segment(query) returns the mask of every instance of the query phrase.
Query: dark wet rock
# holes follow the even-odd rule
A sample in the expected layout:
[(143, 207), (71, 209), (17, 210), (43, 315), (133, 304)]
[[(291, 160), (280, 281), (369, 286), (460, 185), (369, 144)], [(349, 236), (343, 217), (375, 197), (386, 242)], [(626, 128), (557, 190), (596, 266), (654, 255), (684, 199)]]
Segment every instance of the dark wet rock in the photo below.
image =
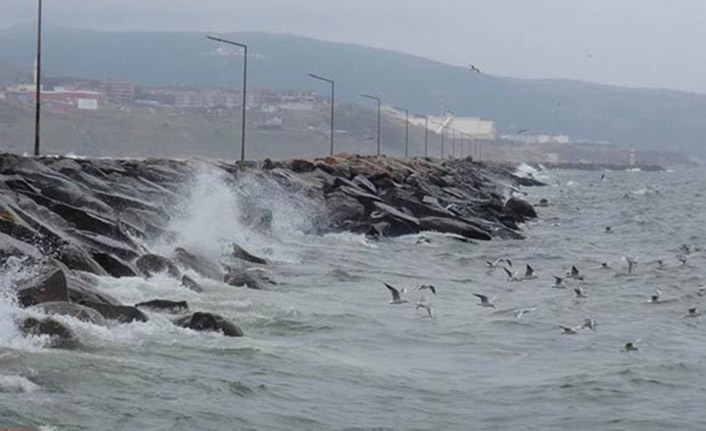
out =
[(210, 261), (206, 258), (193, 253), (191, 253), (182, 248), (177, 248), (174, 250), (173, 257), (174, 261), (186, 268), (194, 271), (204, 277), (216, 280), (222, 279), (223, 273), (219, 266)]
[(245, 250), (237, 244), (232, 244), (233, 254), (236, 258), (249, 262), (262, 265), (266, 265), (267, 261), (263, 258), (253, 255)]
[(223, 280), (226, 284), (237, 287), (241, 287), (244, 286), (251, 289), (260, 290), (266, 290), (269, 285), (277, 284), (267, 276), (263, 271), (259, 271), (255, 269), (245, 270), (238, 270), (230, 268), (229, 272), (225, 275)]
[(549, 206), (549, 202), (547, 199), (543, 198), (544, 199), (540, 199), (540, 200), (536, 206), (539, 207), (547, 207)]
[(192, 278), (187, 275), (183, 275), (181, 282), (182, 286), (183, 286), (191, 290), (199, 293), (203, 292), (203, 289), (201, 285)]
[(437, 217), (424, 217), (419, 219), (421, 228), (424, 231), (435, 231), (443, 233), (453, 233), (470, 239), (489, 240), (492, 238), (489, 232), (483, 230), (457, 219)]
[(338, 191), (330, 193), (326, 196), (326, 204), (328, 209), (330, 222), (334, 226), (338, 226), (345, 221), (359, 220), (364, 216), (366, 211), (365, 206), (353, 197), (345, 193)]
[(121, 323), (142, 322), (148, 322), (148, 317), (137, 308), (132, 306), (118, 305), (103, 303), (99, 303), (88, 301), (82, 301), (80, 304), (98, 311), (105, 319), (117, 321)]
[(181, 276), (181, 273), (175, 264), (169, 259), (165, 257), (153, 254), (148, 254), (138, 258), (135, 263), (137, 267), (145, 276), (150, 277), (154, 275), (166, 272), (169, 276), (177, 278)]
[(146, 308), (157, 311), (163, 311), (171, 313), (178, 313), (186, 311), (189, 309), (187, 301), (174, 301), (166, 300), (156, 299), (136, 304), (135, 307), (142, 308)]
[(290, 162), (290, 168), (293, 172), (298, 173), (302, 173), (309, 172), (313, 171), (316, 167), (313, 163), (307, 160), (300, 159), (296, 159)]
[(47, 302), (69, 301), (69, 294), (66, 276), (63, 270), (58, 269), (49, 273), (43, 275), (37, 279), (29, 281), (19, 287), (17, 295), (18, 301), (21, 306), (27, 307)]
[(68, 244), (60, 249), (57, 254), (57, 259), (64, 264), (71, 270), (88, 272), (98, 275), (108, 275), (108, 272), (85, 251), (79, 247), (71, 244)]
[(38, 307), (48, 314), (54, 314), (72, 317), (85, 322), (102, 326), (106, 326), (106, 322), (103, 316), (96, 310), (77, 304), (61, 301), (63, 302), (48, 302), (40, 304)]
[(230, 321), (216, 314), (201, 312), (197, 312), (176, 320), (174, 323), (178, 326), (198, 331), (205, 331), (222, 332), (225, 336), (236, 337), (242, 337), (244, 334), (242, 330)]
[(531, 187), (540, 186), (546, 186), (546, 184), (540, 181), (533, 177), (526, 177), (514, 176), (514, 178), (517, 184), (521, 186)]
[(41, 251), (31, 245), (16, 239), (10, 236), (0, 232), (0, 264), (6, 262), (8, 258), (13, 257), (22, 258), (27, 257), (35, 259), (39, 259), (42, 255)]
[(41, 319), (31, 318), (27, 318), (21, 323), (20, 328), (23, 334), (27, 336), (47, 336), (51, 337), (51, 341), (50, 346), (58, 348), (72, 349), (79, 347), (79, 343), (74, 334), (69, 328), (54, 319), (48, 318)]
[(524, 221), (524, 220), (537, 218), (537, 214), (535, 210), (530, 203), (524, 200), (515, 197), (511, 197), (507, 202), (505, 206), (506, 211), (514, 218), (519, 221)]
[(386, 235), (398, 236), (401, 235), (418, 233), (420, 230), (420, 226), (419, 219), (413, 216), (411, 216), (389, 205), (378, 202), (374, 202), (375, 211), (369, 215), (374, 222), (384, 222), (389, 223)]
[(126, 277), (133, 277), (138, 275), (138, 272), (134, 269), (128, 263), (117, 257), (106, 253), (93, 253), (91, 256), (100, 266), (112, 276), (117, 278)]
[(352, 181), (353, 183), (367, 192), (377, 196), (378, 191), (376, 186), (368, 179), (362, 175), (356, 175)]

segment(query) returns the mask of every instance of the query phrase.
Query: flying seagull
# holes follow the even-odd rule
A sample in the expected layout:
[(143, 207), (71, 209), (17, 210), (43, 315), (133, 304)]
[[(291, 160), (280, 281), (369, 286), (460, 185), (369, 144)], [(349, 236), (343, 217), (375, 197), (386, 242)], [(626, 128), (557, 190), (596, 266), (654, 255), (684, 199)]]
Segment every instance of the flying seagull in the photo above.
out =
[(520, 309), (515, 312), (515, 316), (517, 319), (521, 319), (524, 315), (532, 312), (536, 310), (537, 308), (538, 307), (534, 307), (530, 308)]
[(390, 301), (390, 304), (401, 304), (409, 302), (406, 300), (401, 299), (401, 293), (402, 295), (406, 293), (406, 289), (404, 288), (400, 290), (397, 289), (390, 285), (386, 283), (383, 283), (387, 288), (390, 292), (392, 296), (392, 301)]
[(584, 290), (581, 286), (576, 286), (575, 288), (574, 286), (574, 291), (577, 298), (587, 298), (587, 296)]
[(638, 349), (637, 344), (642, 340), (634, 340), (636, 341), (629, 342), (624, 345), (624, 349), (622, 349), (626, 352), (634, 352), (638, 351)]
[(431, 318), (433, 317), (433, 308), (431, 305), (424, 302), (418, 302), (416, 305), (416, 310), (418, 310), (422, 308), (426, 310), (430, 319)]
[(648, 301), (650, 303), (659, 303), (662, 295), (662, 293), (660, 290), (656, 290), (650, 297)]
[(589, 329), (593, 331), (597, 331), (597, 325), (598, 325), (596, 320), (591, 318), (586, 318), (588, 319), (585, 319), (581, 327), (584, 329)]
[(551, 287), (554, 288), (559, 289), (563, 289), (566, 287), (563, 283), (563, 278), (557, 277), (558, 276), (553, 276), (555, 280), (555, 284)]
[(493, 261), (487, 260), (485, 261), (487, 268), (488, 271), (490, 272), (496, 269), (497, 268), (499, 263), (505, 261), (512, 267), (512, 262), (507, 259), (500, 257)]
[(469, 65), (470, 69), (475, 72), (480, 74), (481, 73), (482, 73), (480, 69), (474, 65), (470, 64), (472, 65)]
[(523, 279), (527, 280), (536, 279), (537, 277), (534, 273), (534, 269), (528, 264), (527, 263), (526, 268), (525, 274), (523, 278)]
[(572, 266), (571, 270), (568, 274), (567, 272), (567, 277), (570, 278), (578, 280), (584, 280), (584, 276), (580, 274), (580, 272), (576, 266)]
[(510, 282), (515, 282), (523, 280), (518, 276), (516, 272), (509, 269), (503, 266), (503, 270), (506, 272), (507, 276), (507, 281)]
[(628, 267), (628, 273), (631, 274), (634, 268), (634, 267), (637, 263), (637, 258), (629, 256), (625, 256), (625, 260), (627, 261)]
[(436, 290), (434, 286), (432, 285), (421, 285), (416, 289), (417, 291), (421, 290), (428, 289), (436, 296)]
[(484, 307), (490, 308), (494, 308), (496, 307), (487, 296), (480, 294), (474, 293), (473, 295), (479, 298), (480, 302), (478, 305)]
[(562, 334), (565, 335), (577, 335), (578, 331), (580, 328), (580, 326), (569, 327), (561, 325), (560, 326), (561, 330), (562, 328)]
[(701, 314), (696, 307), (691, 307), (693, 308), (689, 308), (688, 313), (685, 317), (687, 317), (691, 318), (700, 316)]

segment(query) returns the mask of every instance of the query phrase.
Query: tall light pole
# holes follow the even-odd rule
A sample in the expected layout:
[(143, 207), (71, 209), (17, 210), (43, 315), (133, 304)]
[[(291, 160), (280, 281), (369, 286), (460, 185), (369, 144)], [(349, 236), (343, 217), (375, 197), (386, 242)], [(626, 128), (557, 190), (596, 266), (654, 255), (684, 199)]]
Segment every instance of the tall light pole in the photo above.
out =
[(244, 52), (243, 72), (242, 99), (241, 145), (240, 160), (241, 162), (245, 160), (246, 124), (247, 82), (248, 47), (244, 44), (232, 41), (209, 35), (208, 34), (207, 38), (214, 41), (228, 44), (243, 48)]
[(334, 135), (335, 131), (334, 118), (335, 94), (335, 84), (334, 80), (330, 79), (311, 73), (309, 73), (308, 76), (315, 79), (329, 83), (331, 86), (331, 98), (330, 131), (331, 134), (330, 139), (330, 155), (333, 156), (334, 152)]
[(425, 127), (424, 146), (424, 158), (428, 157), (428, 122), (429, 124), (428, 116), (424, 116), (425, 122)]
[(41, 108), (41, 68), (42, 24), (42, 0), (38, 0), (38, 5), (37, 41), (36, 67), (35, 74), (36, 87), (35, 92), (35, 132), (34, 155), (39, 157), (40, 153), (40, 130)]
[(454, 129), (452, 129), (452, 158), (455, 158), (456, 156), (456, 130)]
[(443, 160), (445, 156), (445, 139), (446, 129), (442, 123), (441, 140), (441, 159)]
[(366, 98), (374, 100), (377, 102), (377, 156), (379, 157), (381, 154), (381, 98), (364, 93), (360, 93), (360, 96)]
[(405, 113), (405, 158), (409, 157), (409, 110), (401, 107), (393, 106), (395, 109), (406, 112)]

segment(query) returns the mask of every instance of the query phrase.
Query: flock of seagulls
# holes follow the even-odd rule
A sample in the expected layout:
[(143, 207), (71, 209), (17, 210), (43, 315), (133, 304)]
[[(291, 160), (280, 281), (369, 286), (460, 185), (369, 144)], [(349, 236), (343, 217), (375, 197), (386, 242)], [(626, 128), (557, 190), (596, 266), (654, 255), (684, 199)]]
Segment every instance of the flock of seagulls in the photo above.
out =
[[(520, 283), (525, 281), (539, 279), (538, 275), (532, 265), (526, 264), (522, 274), (514, 268), (512, 259), (502, 256), (492, 260), (485, 260), (486, 274), (491, 275), (501, 268), (504, 272), (507, 283)], [(572, 289), (576, 300), (584, 301), (589, 297), (582, 284), (588, 279), (574, 264), (564, 276), (551, 275), (555, 283), (550, 288), (557, 289)], [(576, 335), (585, 330), (597, 332), (598, 322), (592, 318), (586, 318), (583, 322), (573, 325), (558, 325), (562, 335)], [(682, 265), (686, 265), (689, 261), (689, 256), (694, 252), (702, 250), (691, 245), (684, 244), (679, 247), (675, 259)], [(497, 298), (480, 293), (471, 293), (477, 298), (479, 307), (497, 309), (496, 302)], [(434, 318), (434, 311), (431, 301), (423, 294), (416, 303), (416, 310), (425, 310), (429, 318)], [(391, 304), (403, 304), (408, 302), (402, 298), (407, 289), (398, 289), (385, 283), (392, 296)], [(664, 299), (661, 291), (657, 290), (646, 299), (648, 304), (662, 304), (678, 301), (678, 299)], [(627, 275), (635, 274), (638, 264), (638, 256), (626, 256), (622, 258), (626, 262)], [(527, 314), (537, 310), (537, 306), (528, 308), (517, 308), (503, 312), (513, 312), (516, 319), (521, 319)], [(637, 352), (640, 339), (624, 343), (621, 350), (625, 352)], [(691, 307), (683, 317), (690, 319), (700, 317), (701, 313), (697, 307)], [(418, 291), (429, 290), (436, 298), (437, 288), (432, 285), (421, 285), (414, 290)], [(663, 260), (658, 260), (644, 265), (652, 265), (656, 263), (658, 269), (663, 270), (668, 268)], [(612, 269), (608, 262), (602, 262), (600, 270), (607, 270)], [(606, 226), (603, 231), (607, 234), (615, 234), (612, 226)], [(698, 296), (706, 296), (706, 286), (698, 291)], [(600, 178), (601, 182), (605, 180), (606, 176), (604, 171)], [(477, 68), (471, 66), (472, 70), (481, 73)], [(426, 243), (432, 242), (424, 237)], [(569, 279), (572, 283), (567, 286)]]
[[(485, 261), (486, 271), (489, 276), (501, 268), (505, 273), (507, 283), (517, 283), (525, 281), (538, 279), (538, 275), (530, 264), (526, 264), (524, 273), (520, 274), (513, 269), (513, 261), (506, 257), (500, 257), (494, 260)], [(567, 289), (566, 280), (571, 280), (577, 283), (571, 287), (577, 300), (583, 300), (589, 297), (580, 282), (586, 281), (586, 276), (574, 265), (562, 278), (553, 274), (554, 283), (550, 288), (557, 289)], [(562, 335), (577, 335), (584, 330), (597, 331), (598, 323), (594, 318), (587, 318), (582, 322), (575, 325), (558, 325)], [(403, 297), (407, 292), (406, 288), (399, 289), (387, 283), (383, 283), (390, 293), (392, 298), (390, 304), (394, 305), (405, 304), (410, 302)], [(415, 304), (415, 309), (425, 311), (430, 319), (434, 317), (434, 309), (430, 299), (422, 294)], [(496, 302), (497, 298), (479, 293), (472, 293), (478, 300), (477, 305), (484, 308), (497, 309)], [(665, 300), (661, 291), (657, 290), (646, 299), (649, 304), (660, 304), (677, 300)], [(507, 312), (513, 312), (516, 319), (521, 319), (527, 314), (537, 310), (537, 307), (511, 309)], [(633, 274), (637, 266), (638, 258), (633, 256), (625, 256), (624, 259), (627, 265), (627, 274)], [(689, 246), (680, 246), (677, 259), (683, 263), (691, 252), (697, 250)], [(621, 349), (625, 352), (637, 352), (640, 340), (626, 342)], [(437, 288), (429, 284), (424, 284), (417, 287), (414, 291), (418, 292), (429, 291), (435, 298), (437, 295)], [(701, 314), (696, 307), (690, 307), (684, 318), (698, 318)], [(664, 262), (659, 259), (658, 264), (660, 269), (664, 269)], [(604, 269), (609, 268), (607, 263), (602, 263), (600, 267)], [(706, 295), (706, 287), (702, 291)]]

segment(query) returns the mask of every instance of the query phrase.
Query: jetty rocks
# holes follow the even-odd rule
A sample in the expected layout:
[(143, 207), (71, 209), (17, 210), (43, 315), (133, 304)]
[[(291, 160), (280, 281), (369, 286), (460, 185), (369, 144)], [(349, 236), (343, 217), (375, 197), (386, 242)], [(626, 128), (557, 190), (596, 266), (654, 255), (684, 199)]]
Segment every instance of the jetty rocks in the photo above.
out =
[(428, 231), (456, 234), (470, 239), (489, 240), (495, 237), (507, 239), (521, 239), (517, 224), (537, 217), (530, 204), (518, 198), (507, 199), (505, 194), (522, 186), (540, 186), (544, 184), (534, 179), (517, 177), (508, 166), (492, 166), (474, 162), (471, 158), (444, 160), (425, 158), (401, 159), (382, 157), (366, 157), (343, 155), (313, 160), (295, 160), (287, 162), (264, 161), (264, 169), (294, 172), (299, 180), (316, 189), (313, 194), (323, 196), (328, 213), (329, 228), (380, 237), (405, 235)]
[[(48, 315), (44, 318), (28, 317), (16, 324), (27, 335), (46, 335), (56, 339), (56, 346), (80, 346), (63, 318), (68, 317), (103, 326), (114, 324), (133, 324), (149, 321), (149, 312), (192, 313), (172, 320), (178, 326), (200, 331), (217, 331), (229, 336), (243, 336), (243, 331), (224, 317), (201, 310), (190, 311), (186, 303), (163, 298), (150, 298), (136, 306), (122, 303), (98, 289), (98, 277), (153, 277), (160, 275), (174, 280), (175, 289), (188, 289), (200, 295), (204, 287), (185, 272), (240, 288), (267, 289), (277, 285), (263, 270), (270, 262), (247, 251), (247, 245), (232, 244), (230, 256), (243, 264), (236, 268), (207, 259), (175, 243), (173, 251), (164, 257), (147, 248), (156, 240), (176, 237), (170, 226), (177, 208), (188, 198), (190, 188), (206, 170), (221, 173), (235, 189), (241, 176), (261, 178), (302, 199), (316, 212), (314, 233), (346, 231), (382, 238), (431, 231), (454, 234), (471, 240), (522, 239), (518, 224), (537, 216), (530, 204), (509, 194), (520, 186), (541, 185), (537, 180), (516, 177), (508, 167), (490, 166), (467, 159), (447, 160), (352, 156), (347, 154), (308, 160), (249, 162), (231, 164), (219, 161), (146, 159), (89, 159), (62, 157), (29, 157), (0, 153), (0, 271), (14, 259), (32, 268), (35, 275), (15, 284), (18, 305)], [(256, 201), (245, 202), (241, 216), (244, 227), (271, 233), (274, 214)]]

